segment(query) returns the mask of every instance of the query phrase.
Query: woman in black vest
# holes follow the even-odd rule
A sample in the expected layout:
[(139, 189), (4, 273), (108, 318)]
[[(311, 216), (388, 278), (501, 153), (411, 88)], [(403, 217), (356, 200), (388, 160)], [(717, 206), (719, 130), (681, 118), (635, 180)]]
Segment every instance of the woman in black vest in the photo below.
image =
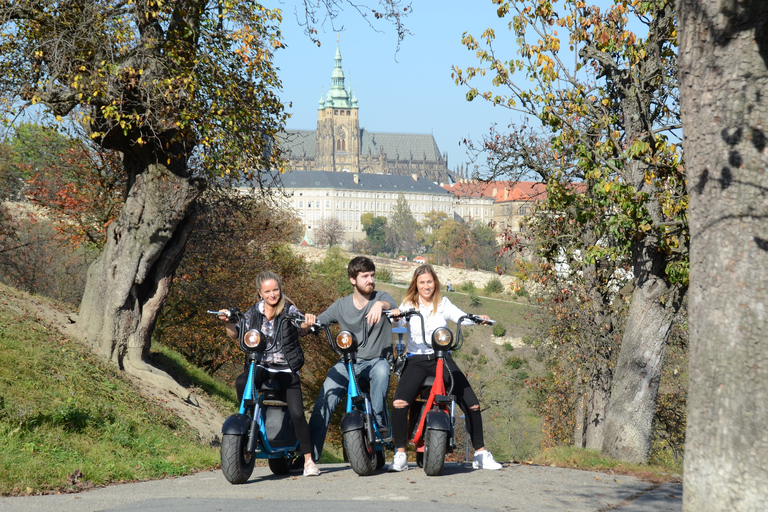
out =
[[(286, 401), (304, 459), (304, 476), (315, 476), (321, 474), (311, 457), (311, 444), (309, 428), (304, 415), (301, 383), (298, 373), (304, 363), (304, 355), (298, 340), (300, 336), (309, 332), (308, 327), (315, 323), (316, 319), (315, 315), (307, 314), (299, 330), (291, 321), (282, 321), (287, 314), (299, 313), (298, 309), (282, 294), (280, 279), (274, 272), (265, 271), (258, 275), (256, 282), (258, 303), (254, 305), (244, 314), (246, 321), (246, 329), (256, 328), (274, 340), (273, 346), (262, 354), (257, 366), (254, 385), (258, 386), (268, 378), (277, 380), (286, 393)], [(222, 310), (218, 318), (225, 320), (226, 331), (229, 337), (237, 340), (238, 334), (237, 325), (228, 321)], [(239, 402), (241, 401), (248, 375), (244, 371), (235, 381)], [(278, 327), (281, 332), (274, 332)]]

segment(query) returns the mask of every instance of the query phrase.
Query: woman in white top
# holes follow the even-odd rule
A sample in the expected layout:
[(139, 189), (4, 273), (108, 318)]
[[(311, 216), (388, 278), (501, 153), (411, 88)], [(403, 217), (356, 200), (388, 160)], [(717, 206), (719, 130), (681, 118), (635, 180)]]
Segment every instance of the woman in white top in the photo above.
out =
[[(433, 350), (424, 340), (430, 341), (432, 334), (437, 328), (447, 326), (448, 321), (456, 322), (466, 314), (453, 304), (448, 298), (441, 295), (439, 278), (431, 265), (422, 265), (416, 269), (399, 310), (392, 311), (396, 314), (401, 310), (418, 309), (424, 320), (425, 332), (423, 338), (421, 323), (415, 316), (410, 323), (406, 365), (400, 377), (393, 401), (392, 422), (393, 440), (396, 450), (393, 463), (389, 467), (390, 472), (408, 470), (406, 450), (408, 438), (408, 413), (410, 405), (418, 393), (424, 378), (435, 375), (437, 363)], [(467, 428), (474, 448), (473, 469), (498, 469), (502, 467), (484, 447), (483, 430), (479, 402), (466, 377), (449, 354), (444, 359), (445, 371), (452, 374), (454, 384), (453, 392), (460, 407), (465, 414)], [(488, 316), (480, 315), (484, 320), (488, 320)], [(468, 320), (468, 324), (474, 323)]]

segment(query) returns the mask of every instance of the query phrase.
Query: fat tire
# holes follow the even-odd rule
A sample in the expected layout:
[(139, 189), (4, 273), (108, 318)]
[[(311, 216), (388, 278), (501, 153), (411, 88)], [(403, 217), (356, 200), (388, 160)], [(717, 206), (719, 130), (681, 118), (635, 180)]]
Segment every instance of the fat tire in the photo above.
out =
[(290, 471), (291, 465), (289, 459), (282, 457), (277, 458), (268, 458), (268, 464), (271, 471), (274, 475), (287, 475)]
[(246, 483), (253, 471), (255, 462), (255, 455), (246, 452), (248, 436), (244, 434), (223, 434), (221, 444), (221, 461), (222, 471), (226, 479), (232, 484), (241, 484)]
[(427, 429), (425, 437), (424, 456), (424, 471), (429, 476), (437, 476), (442, 474), (444, 470), (446, 452), (448, 436), (448, 432), (443, 430), (437, 430)]
[(350, 465), (355, 472), (361, 476), (368, 476), (372, 474), (376, 467), (377, 459), (375, 447), (368, 442), (366, 434), (363, 429), (357, 429), (343, 433), (343, 442)]

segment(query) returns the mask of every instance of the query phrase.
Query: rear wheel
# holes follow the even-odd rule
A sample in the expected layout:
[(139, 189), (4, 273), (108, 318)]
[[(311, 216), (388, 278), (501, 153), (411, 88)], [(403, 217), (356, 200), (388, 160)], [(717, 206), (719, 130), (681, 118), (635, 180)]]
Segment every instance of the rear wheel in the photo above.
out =
[(278, 475), (285, 475), (289, 473), (290, 469), (290, 463), (288, 458), (282, 457), (277, 458), (268, 458), (268, 464), (270, 469), (273, 474)]
[(253, 472), (255, 460), (254, 454), (250, 453), (246, 451), (247, 443), (247, 436), (243, 434), (225, 434), (222, 436), (221, 449), (221, 461), (222, 471), (226, 479), (232, 484), (241, 484), (246, 482)]
[(351, 466), (356, 473), (361, 476), (367, 476), (373, 473), (376, 466), (377, 460), (376, 450), (373, 445), (369, 443), (365, 432), (361, 429), (346, 431), (343, 435), (343, 442), (345, 450)]
[(424, 458), (424, 471), (429, 476), (436, 476), (442, 474), (444, 469), (448, 432), (443, 430), (435, 430), (427, 429), (425, 437)]

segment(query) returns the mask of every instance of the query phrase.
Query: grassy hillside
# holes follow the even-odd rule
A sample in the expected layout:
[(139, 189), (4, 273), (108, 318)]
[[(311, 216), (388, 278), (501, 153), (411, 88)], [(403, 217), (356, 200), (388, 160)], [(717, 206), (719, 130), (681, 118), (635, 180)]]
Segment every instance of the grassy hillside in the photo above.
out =
[(73, 490), (120, 481), (152, 479), (170, 475), (179, 475), (217, 466), (220, 457), (217, 449), (199, 444), (196, 435), (180, 420), (161, 407), (142, 398), (123, 375), (113, 366), (89, 354), (80, 344), (67, 339), (57, 332), (29, 317), (18, 305), (26, 297), (20, 292), (3, 286), (0, 293), (4, 298), (0, 306), (0, 439), (0, 495)]

